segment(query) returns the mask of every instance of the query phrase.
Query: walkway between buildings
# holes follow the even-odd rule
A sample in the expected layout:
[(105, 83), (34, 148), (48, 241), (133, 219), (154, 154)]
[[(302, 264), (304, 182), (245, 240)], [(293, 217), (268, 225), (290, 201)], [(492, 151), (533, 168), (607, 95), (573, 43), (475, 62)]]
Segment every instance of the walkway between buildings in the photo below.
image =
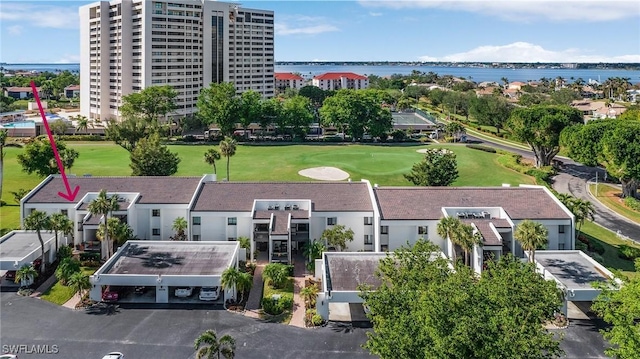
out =
[(260, 313), (261, 303), (263, 288), (263, 277), (262, 275), (265, 265), (268, 264), (268, 258), (263, 258), (259, 255), (257, 259), (256, 268), (254, 272), (253, 279), (253, 285), (246, 303), (245, 308), (245, 316), (256, 318), (260, 318)]
[(294, 293), (293, 314), (291, 320), (289, 324), (293, 326), (305, 328), (304, 320), (305, 314), (306, 309), (304, 301), (300, 295), (300, 291), (305, 287), (305, 281), (306, 271), (304, 258), (301, 256), (296, 256), (294, 264)]

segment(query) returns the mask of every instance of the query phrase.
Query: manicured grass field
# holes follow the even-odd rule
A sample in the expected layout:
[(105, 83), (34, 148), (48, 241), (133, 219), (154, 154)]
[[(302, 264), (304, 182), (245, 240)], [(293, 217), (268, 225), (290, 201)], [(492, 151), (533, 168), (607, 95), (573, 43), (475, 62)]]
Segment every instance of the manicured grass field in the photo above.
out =
[(621, 190), (613, 186), (602, 184), (598, 184), (596, 189), (596, 184), (590, 184), (589, 186), (590, 192), (595, 196), (597, 192), (597, 199), (610, 209), (625, 217), (634, 221), (640, 223), (640, 213), (632, 209), (625, 205), (623, 200), (620, 198)]
[(623, 259), (618, 256), (618, 246), (623, 244), (640, 247), (628, 241), (626, 241), (620, 238), (614, 233), (598, 225), (591, 222), (585, 222), (581, 229), (584, 234), (601, 243), (605, 249), (605, 252), (602, 256), (605, 267), (612, 269), (620, 270), (627, 275), (636, 275), (633, 261)]
[[(71, 299), (73, 296), (75, 294), (71, 288), (63, 285), (59, 282), (56, 282), (50, 289), (40, 296), (40, 298), (59, 305), (62, 305)], [(91, 275), (95, 272), (97, 268), (81, 267), (82, 272), (87, 275)]]
[[(402, 175), (409, 172), (413, 164), (420, 161), (423, 155), (415, 151), (430, 146), (450, 149), (457, 155), (459, 176), (453, 186), (499, 186), (505, 182), (513, 185), (534, 183), (533, 178), (503, 167), (496, 162), (500, 155), (467, 148), (463, 145), (444, 145), (386, 146), (350, 144), (340, 145), (273, 145), (239, 146), (235, 155), (230, 160), (230, 180), (235, 181), (311, 181), (297, 172), (306, 168), (320, 166), (332, 166), (337, 167), (349, 173), (352, 180), (357, 181), (363, 178), (380, 185), (397, 186), (412, 186)], [(128, 176), (131, 172), (128, 152), (115, 144), (108, 142), (92, 142), (84, 143), (68, 142), (67, 145), (79, 151), (80, 155), (69, 173), (79, 175), (90, 174), (94, 176)], [(32, 189), (42, 180), (36, 176), (23, 173), (15, 157), (24, 150), (16, 148), (7, 148), (4, 169), (4, 184), (2, 197), (9, 205), (1, 208), (0, 220), (2, 228), (15, 228), (19, 223), (18, 208), (10, 192), (21, 188)], [(168, 148), (180, 155), (181, 161), (177, 176), (200, 176), (205, 173), (212, 173), (213, 168), (204, 162), (203, 153), (214, 145), (173, 145)], [(226, 178), (226, 159), (222, 158), (217, 165), (218, 179)]]

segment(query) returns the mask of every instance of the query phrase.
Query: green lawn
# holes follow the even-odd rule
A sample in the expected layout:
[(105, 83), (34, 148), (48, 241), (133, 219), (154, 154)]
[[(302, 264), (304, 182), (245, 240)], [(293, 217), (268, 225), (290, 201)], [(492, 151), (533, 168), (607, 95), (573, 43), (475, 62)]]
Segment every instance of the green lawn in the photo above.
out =
[[(62, 305), (72, 298), (74, 294), (73, 290), (69, 287), (63, 285), (59, 282), (56, 282), (50, 289), (40, 296), (40, 298), (59, 305)], [(97, 270), (97, 268), (83, 267), (82, 266), (81, 270), (84, 274), (91, 275)]]
[[(298, 175), (298, 171), (306, 168), (320, 166), (335, 166), (349, 173), (354, 182), (364, 178), (381, 185), (397, 186), (402, 185), (411, 185), (402, 175), (410, 171), (413, 164), (421, 160), (422, 155), (415, 150), (430, 147), (425, 145), (403, 146), (363, 145), (356, 144), (332, 145), (281, 145), (239, 146), (235, 155), (230, 160), (230, 176), (232, 181), (310, 181), (308, 178)], [(534, 183), (533, 178), (503, 167), (496, 162), (500, 155), (467, 148), (463, 145), (431, 145), (431, 146), (451, 149), (457, 156), (460, 176), (453, 186), (500, 186), (503, 182), (513, 185)], [(88, 142), (84, 143), (68, 142), (68, 146), (78, 149), (80, 155), (69, 173), (78, 175), (89, 174), (96, 176), (128, 176), (131, 172), (128, 152), (115, 144), (108, 142)], [(19, 208), (10, 193), (21, 188), (32, 189), (42, 180), (36, 176), (23, 173), (15, 157), (23, 150), (16, 148), (7, 148), (4, 169), (5, 176), (2, 197), (9, 205), (1, 208), (0, 219), (2, 229), (13, 229), (19, 225)], [(181, 161), (177, 175), (182, 176), (200, 176), (213, 170), (203, 159), (204, 151), (213, 146), (197, 145), (173, 145), (169, 148), (179, 154)], [(219, 179), (226, 177), (226, 161), (224, 157), (217, 166)]]
[(601, 243), (605, 249), (605, 252), (602, 256), (604, 262), (604, 266), (610, 269), (620, 270), (629, 275), (634, 275), (636, 274), (633, 261), (623, 259), (618, 256), (618, 246), (623, 244), (640, 247), (620, 238), (614, 233), (598, 225), (591, 222), (585, 222), (581, 229), (584, 234), (591, 239)]
[(625, 205), (622, 199), (620, 198), (621, 190), (613, 186), (602, 184), (598, 184), (596, 189), (596, 184), (590, 184), (589, 187), (591, 193), (595, 196), (597, 191), (597, 199), (610, 209), (627, 218), (633, 221), (640, 223), (640, 212), (634, 210)]

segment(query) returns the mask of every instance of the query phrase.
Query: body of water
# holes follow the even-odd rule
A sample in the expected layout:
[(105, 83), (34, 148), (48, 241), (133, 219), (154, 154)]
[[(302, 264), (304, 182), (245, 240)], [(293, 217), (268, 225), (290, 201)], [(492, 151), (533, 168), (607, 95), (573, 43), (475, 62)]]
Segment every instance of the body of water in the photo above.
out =
[[(513, 69), (491, 68), (457, 67), (425, 66), (413, 65), (321, 65), (316, 64), (312, 65), (275, 65), (275, 72), (297, 72), (308, 78), (327, 72), (353, 72), (358, 74), (367, 75), (387, 76), (395, 74), (401, 74), (406, 75), (415, 70), (427, 73), (433, 72), (441, 76), (448, 75), (469, 79), (477, 83), (488, 81), (502, 82), (501, 78), (506, 78), (510, 81), (523, 81), (538, 80), (544, 77), (553, 79), (561, 76), (570, 82), (574, 79), (582, 78), (585, 82), (591, 79), (601, 82), (611, 77), (629, 78), (632, 84), (640, 83), (640, 70), (627, 70), (615, 69), (611, 70), (599, 69)], [(74, 72), (79, 72), (80, 65), (76, 64), (2, 64), (1, 66), (8, 70), (39, 71), (48, 71), (57, 72), (67, 70)]]

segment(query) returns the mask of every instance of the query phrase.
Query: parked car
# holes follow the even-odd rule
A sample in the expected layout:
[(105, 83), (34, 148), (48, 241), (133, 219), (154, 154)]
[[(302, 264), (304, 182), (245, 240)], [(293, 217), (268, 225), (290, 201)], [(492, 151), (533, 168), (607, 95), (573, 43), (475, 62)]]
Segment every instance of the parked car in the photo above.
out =
[(143, 286), (136, 286), (134, 290), (135, 294), (140, 295), (144, 294), (146, 292), (147, 288)]
[(0, 359), (17, 359), (18, 357), (16, 355), (12, 354), (0, 354)]
[(221, 290), (220, 291), (220, 287), (216, 286), (217, 287), (202, 287), (199, 294), (199, 299), (203, 301), (214, 301), (219, 299)]
[(118, 352), (112, 352), (104, 356), (103, 357), (102, 359), (124, 359), (124, 355), (122, 353)]
[(7, 281), (14, 282), (15, 282), (16, 275), (16, 271), (14, 270), (10, 270), (8, 271), (7, 271), (4, 277)]
[(175, 296), (178, 297), (189, 297), (191, 296), (193, 291), (193, 287), (179, 287), (175, 289)]
[(102, 294), (102, 300), (105, 302), (114, 302), (119, 300), (119, 290), (117, 287), (113, 287), (107, 286), (104, 290)]

